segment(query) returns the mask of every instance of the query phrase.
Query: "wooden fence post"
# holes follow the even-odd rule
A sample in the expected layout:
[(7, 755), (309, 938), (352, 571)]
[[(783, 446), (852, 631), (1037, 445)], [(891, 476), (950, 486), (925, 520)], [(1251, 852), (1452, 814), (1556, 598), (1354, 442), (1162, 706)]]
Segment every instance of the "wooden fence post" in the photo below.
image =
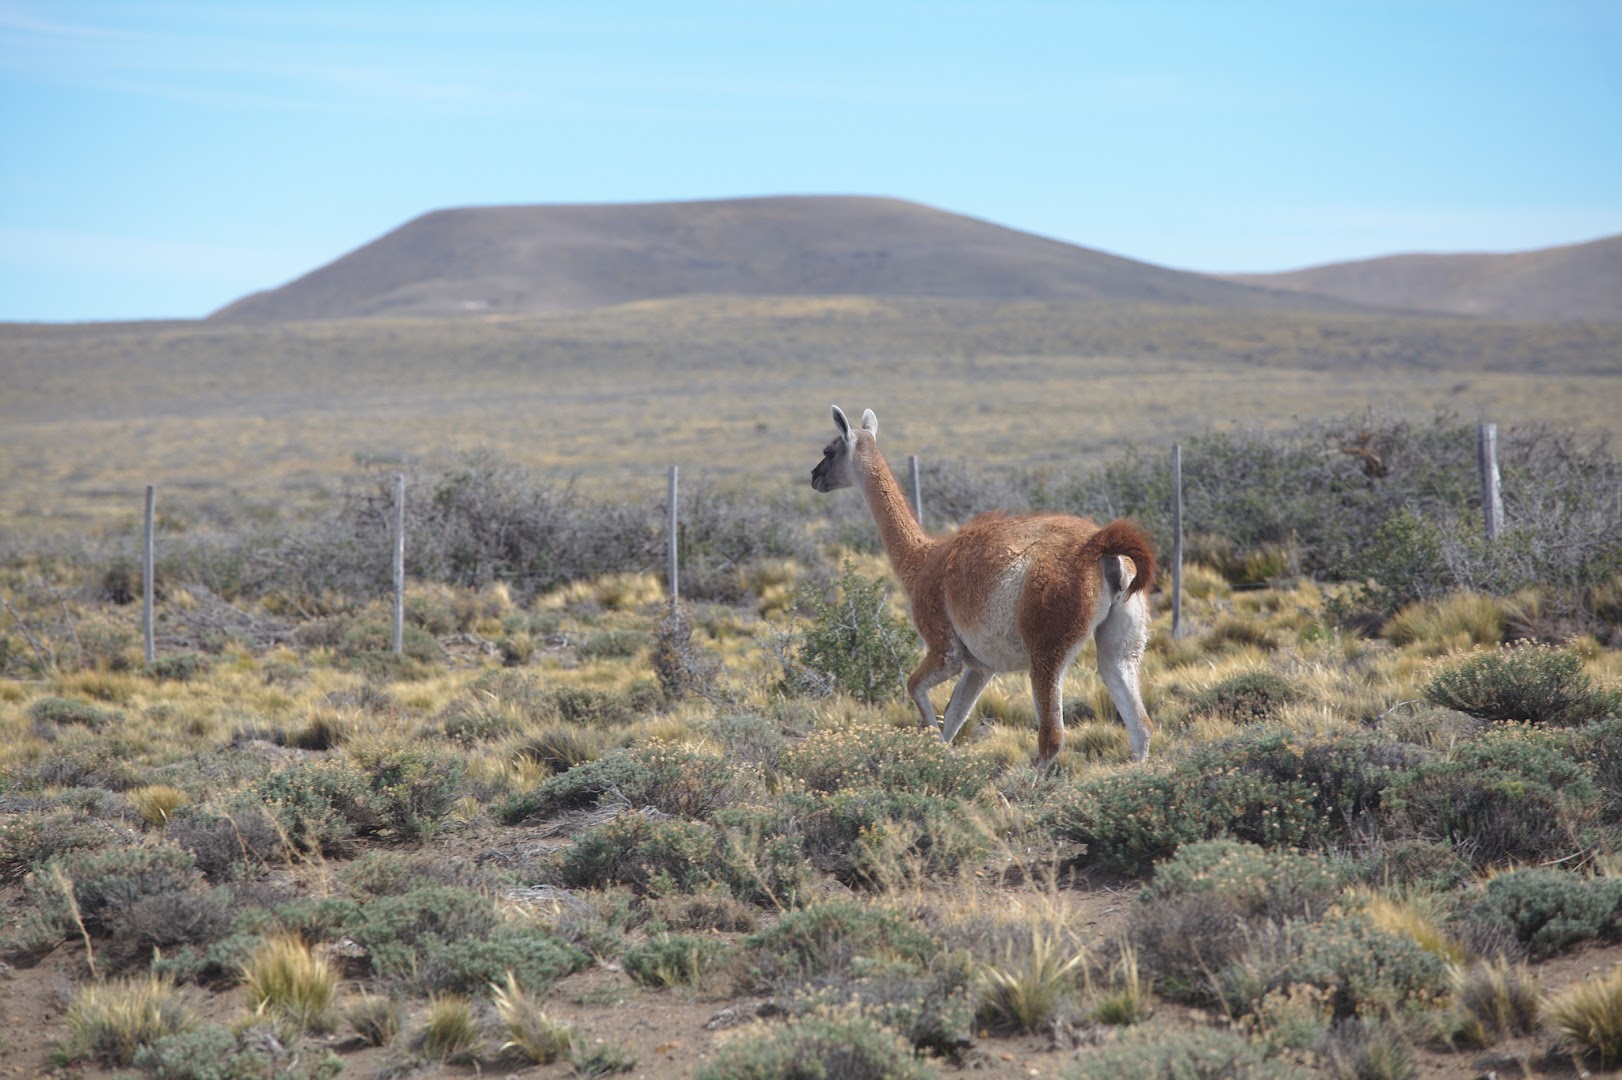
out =
[(917, 455), (909, 455), (909, 467), (912, 502), (916, 520), (921, 526), (922, 522), (922, 505), (920, 483), (919, 463)]
[(143, 613), (142, 618), (145, 664), (149, 670), (153, 667), (155, 658), (154, 623), (154, 593), (155, 485), (147, 485), (145, 491), (143, 574)]
[(678, 467), (673, 465), (669, 467), (668, 488), (668, 509), (667, 528), (668, 550), (667, 582), (670, 603), (673, 609), (679, 601), (678, 564)]
[(405, 585), (404, 556), (405, 488), (405, 478), (403, 474), (396, 474), (394, 485), (393, 578), (394, 588), (392, 634), (392, 650), (395, 655), (401, 655), (403, 650), (404, 595)]
[(1173, 540), (1172, 575), (1172, 638), (1179, 638), (1181, 631), (1181, 597), (1183, 550), (1183, 526), (1182, 522), (1183, 506), (1182, 463), (1181, 444), (1174, 444), (1172, 455), (1172, 518)]
[(1495, 423), (1481, 423), (1477, 429), (1477, 453), (1482, 492), (1484, 531), (1486, 540), (1491, 544), (1503, 529), (1503, 513), (1500, 498), (1500, 476), (1497, 461), (1497, 427)]

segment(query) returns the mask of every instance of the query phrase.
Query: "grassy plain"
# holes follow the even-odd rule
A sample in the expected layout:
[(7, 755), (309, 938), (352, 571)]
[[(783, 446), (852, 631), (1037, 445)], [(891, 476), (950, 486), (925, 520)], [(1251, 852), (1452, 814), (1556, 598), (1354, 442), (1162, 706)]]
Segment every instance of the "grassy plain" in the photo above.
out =
[(1253, 314), (1099, 304), (991, 304), (834, 298), (755, 300), (696, 298), (549, 316), (428, 320), (358, 320), (281, 324), (175, 323), (0, 327), (0, 523), (56, 531), (128, 523), (148, 482), (160, 486), (160, 506), (178, 521), (258, 504), (268, 514), (309, 511), (366, 462), (434, 461), (481, 447), (605, 490), (657, 491), (667, 465), (760, 489), (799, 488), (828, 430), (827, 405), (878, 411), (889, 453), (1026, 465), (1093, 465), (1127, 445), (1160, 447), (1213, 427), (1286, 427), (1293, 418), (1344, 415), (1365, 408), (1422, 415), (1442, 407), (1467, 418), (1557, 422), (1622, 433), (1622, 328), (1355, 315)]

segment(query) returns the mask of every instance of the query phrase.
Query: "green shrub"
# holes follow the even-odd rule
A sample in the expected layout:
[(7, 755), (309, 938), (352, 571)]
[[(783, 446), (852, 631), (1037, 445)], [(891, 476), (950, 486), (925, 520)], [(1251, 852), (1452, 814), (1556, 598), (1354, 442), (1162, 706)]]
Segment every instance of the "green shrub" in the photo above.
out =
[(686, 893), (717, 883), (717, 835), (703, 823), (671, 819), (658, 820), (636, 813), (624, 813), (605, 823), (578, 835), (559, 863), (559, 879), (569, 886), (595, 888), (614, 884), (627, 885), (643, 895), (665, 896)]
[(1610, 703), (1609, 696), (1598, 692), (1582, 669), (1580, 657), (1569, 650), (1522, 642), (1480, 654), (1438, 670), (1424, 688), (1425, 698), (1434, 704), (1459, 711), (1485, 721), (1526, 721), (1538, 724), (1565, 725), (1575, 724), (1602, 715)]
[(1404, 509), (1396, 512), (1380, 523), (1367, 543), (1349, 556), (1345, 570), (1349, 578), (1360, 583), (1353, 602), (1383, 620), (1411, 602), (1441, 595), (1454, 587), (1455, 581), (1443, 557), (1443, 547), (1447, 538), (1441, 527), (1434, 522)]
[(1511, 729), (1492, 733), (1477, 742), (1456, 747), (1451, 760), (1437, 760), (1420, 765), (1394, 784), (1387, 796), (1390, 812), (1385, 828), (1393, 834), (1445, 840), (1477, 868), (1512, 862), (1540, 863), (1563, 858), (1584, 849), (1583, 831), (1599, 818), (1603, 799), (1584, 768), (1549, 739)]
[(1253, 844), (1231, 840), (1214, 840), (1184, 846), (1169, 860), (1156, 866), (1152, 880), (1139, 892), (1138, 905), (1147, 906), (1189, 894), (1213, 892), (1227, 901), (1235, 912), (1246, 918), (1277, 919), (1321, 915), (1338, 897), (1346, 880), (1345, 869), (1322, 856), (1285, 851), (1270, 851)]
[(635, 810), (650, 806), (663, 813), (690, 818), (705, 818), (721, 807), (728, 806), (750, 787), (745, 776), (723, 758), (657, 742), (610, 754), (549, 778), (531, 792), (513, 795), (497, 808), (497, 818), (510, 825), (531, 817), (548, 817), (571, 810), (616, 805)]
[(903, 913), (887, 908), (843, 900), (830, 900), (785, 913), (775, 926), (744, 938), (743, 947), (753, 954), (755, 974), (767, 985), (792, 986), (810, 979), (850, 971), (854, 963), (892, 960), (928, 963), (939, 947), (929, 935), (911, 925)]
[(609, 630), (592, 636), (576, 646), (577, 655), (583, 660), (604, 659), (626, 659), (634, 656), (650, 645), (653, 637), (645, 631), (629, 630)]
[[(331, 906), (343, 932), (366, 950), (374, 970), (389, 977), (408, 974), (416, 960), (417, 946), (430, 937), (443, 942), (486, 937), (495, 927), (497, 918), (490, 898), (473, 891), (452, 886), (425, 886), (400, 895), (375, 898), (362, 906), (349, 902)], [(285, 907), (277, 914), (286, 922), (290, 909)], [(330, 936), (330, 929), (320, 936)]]
[(905, 622), (891, 613), (888, 600), (889, 587), (883, 578), (863, 576), (848, 560), (832, 589), (820, 589), (804, 582), (796, 592), (795, 609), (809, 619), (810, 625), (801, 631), (798, 653), (789, 663), (784, 681), (791, 690), (820, 696), (842, 691), (871, 704), (900, 693), (917, 655), (917, 636)]
[(196, 653), (176, 653), (155, 658), (149, 670), (153, 677), (162, 680), (189, 682), (199, 676), (207, 673), (213, 666), (214, 660), (207, 655)]
[(339, 854), (361, 839), (423, 837), (433, 834), (463, 789), (466, 767), (463, 759), (425, 748), (369, 749), (355, 753), (350, 760), (317, 761), (284, 768), (262, 778), (253, 789), (294, 843), (307, 850)]
[(880, 888), (918, 876), (947, 877), (989, 854), (992, 838), (972, 808), (961, 800), (917, 791), (865, 788), (840, 791), (825, 797), (800, 797), (791, 804), (801, 812), (805, 851), (820, 869), (849, 884)]
[(979, 756), (954, 751), (933, 733), (912, 728), (877, 726), (858, 726), (814, 732), (782, 752), (778, 766), (785, 775), (800, 780), (809, 791), (825, 793), (868, 788), (971, 799), (982, 793), (998, 769), (995, 763)]
[(191, 854), (167, 842), (148, 846), (123, 847), (73, 854), (64, 859), (63, 869), (72, 883), (78, 909), (86, 927), (93, 934), (107, 933), (115, 928), (118, 916), (144, 899), (188, 892), (202, 883)]
[(1232, 1015), (1251, 1012), (1269, 992), (1287, 990), (1291, 985), (1306, 984), (1324, 990), (1336, 1016), (1389, 1013), (1405, 1006), (1426, 1007), (1447, 993), (1448, 973), (1445, 961), (1407, 936), (1387, 931), (1359, 914), (1334, 914), (1322, 921), (1298, 919), (1254, 928), (1244, 952), (1230, 961), (1215, 979), (1224, 1006)]
[(718, 939), (681, 934), (660, 934), (626, 952), (622, 962), (626, 972), (639, 983), (658, 988), (699, 985), (725, 958), (729, 950), (725, 942)]
[(793, 1010), (798, 1016), (837, 1014), (840, 1010), (854, 1011), (901, 1035), (918, 1051), (956, 1059), (972, 1044), (975, 1023), (974, 962), (967, 954), (958, 954), (927, 966), (909, 961), (884, 960), (854, 964), (849, 975), (820, 979), (794, 1000)]
[(1273, 718), (1282, 707), (1299, 699), (1300, 693), (1283, 678), (1268, 672), (1255, 671), (1243, 673), (1227, 678), (1208, 690), (1196, 695), (1190, 704), (1193, 710), (1241, 724), (1257, 722)]
[(54, 738), (52, 727), (76, 725), (87, 728), (92, 731), (101, 731), (121, 718), (121, 714), (82, 701), (52, 696), (47, 696), (37, 700), (28, 707), (27, 714), (34, 723), (35, 732), (46, 738)]
[(499, 927), (486, 936), (445, 939), (433, 934), (419, 940), (410, 984), (421, 993), (444, 992), (487, 995), (509, 972), (524, 986), (541, 993), (560, 978), (587, 968), (591, 962), (589, 956), (553, 935), (540, 930)]
[(1585, 878), (1570, 872), (1535, 868), (1514, 870), (1493, 876), (1468, 912), (1467, 919), (1488, 929), (1508, 932), (1535, 957), (1547, 957), (1585, 941), (1622, 939), (1622, 878)]
[(1112, 774), (1081, 784), (1057, 809), (1054, 822), (1059, 835), (1085, 845), (1088, 862), (1127, 873), (1142, 874), (1158, 860), (1172, 856), (1182, 844), (1227, 837), (1267, 846), (1307, 846), (1321, 840), (1327, 827), (1313, 805), (1315, 792), (1302, 781), (1281, 781), (1236, 769), (1208, 773), (1184, 765), (1158, 771), (1140, 770)]
[(778, 909), (795, 908), (810, 891), (816, 873), (806, 854), (804, 837), (799, 830), (799, 824), (781, 810), (765, 810), (752, 807), (735, 807), (717, 811), (714, 822), (719, 840), (719, 875), (734, 897), (742, 901)]
[(13, 814), (0, 821), (0, 880), (15, 879), (52, 858), (107, 846), (116, 835), (105, 825), (85, 818), (70, 810)]
[(778, 1030), (734, 1039), (716, 1052), (714, 1059), (695, 1073), (695, 1080), (858, 1080), (926, 1080), (939, 1075), (935, 1069), (915, 1058), (911, 1048), (892, 1031), (863, 1016), (846, 1014), (826, 1017), (807, 1017)]
[(137, 1051), (131, 1063), (153, 1080), (329, 1080), (343, 1072), (343, 1060), (331, 1051), (316, 1055), (309, 1061), (303, 1060), (305, 1055), (280, 1060), (265, 1049), (247, 1044), (224, 1027), (208, 1024), (180, 1033), (161, 1037)]
[(1144, 1027), (1118, 1042), (1088, 1054), (1063, 1074), (1066, 1080), (1119, 1080), (1126, 1077), (1175, 1078), (1179, 1080), (1305, 1080), (1306, 1075), (1286, 1062), (1268, 1059), (1261, 1049), (1236, 1032), (1205, 1028), (1177, 1031)]

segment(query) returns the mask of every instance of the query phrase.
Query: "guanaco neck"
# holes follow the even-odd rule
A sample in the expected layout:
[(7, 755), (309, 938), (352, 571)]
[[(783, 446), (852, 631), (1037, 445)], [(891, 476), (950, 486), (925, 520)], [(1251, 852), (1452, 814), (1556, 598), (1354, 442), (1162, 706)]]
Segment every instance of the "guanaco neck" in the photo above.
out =
[(855, 461), (863, 492), (879, 530), (881, 541), (892, 567), (909, 592), (917, 570), (931, 544), (931, 540), (914, 517), (910, 505), (873, 438), (865, 432), (858, 437)]

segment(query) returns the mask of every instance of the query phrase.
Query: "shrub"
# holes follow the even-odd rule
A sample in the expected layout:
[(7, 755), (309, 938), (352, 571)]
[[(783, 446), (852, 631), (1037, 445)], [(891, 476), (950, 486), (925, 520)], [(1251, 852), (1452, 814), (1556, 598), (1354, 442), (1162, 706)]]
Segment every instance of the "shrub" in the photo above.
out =
[(692, 625), (687, 607), (680, 603), (671, 605), (657, 627), (650, 659), (661, 688), (668, 700), (678, 701), (691, 695), (709, 696), (713, 693), (721, 672), (720, 660), (694, 642)]
[(443, 991), (472, 994), (485, 992), (507, 973), (513, 974), (525, 986), (538, 990), (549, 988), (556, 980), (585, 968), (591, 959), (584, 953), (551, 934), (539, 930), (502, 927), (485, 937), (445, 939), (429, 935), (419, 943), (411, 984), (424, 992)]
[(207, 948), (225, 936), (230, 929), (232, 898), (225, 890), (216, 888), (204, 891), (162, 891), (147, 895), (117, 909), (107, 920), (112, 931), (106, 954), (120, 966), (135, 964), (145, 966), (158, 953), (173, 953), (182, 947)]
[(1061, 836), (1086, 845), (1086, 858), (1095, 864), (1133, 874), (1145, 872), (1155, 861), (1172, 856), (1182, 844), (1229, 836), (1265, 846), (1302, 846), (1318, 841), (1326, 829), (1312, 802), (1316, 793), (1302, 781), (1279, 781), (1237, 769), (1209, 772), (1182, 765), (1158, 771), (1141, 770), (1107, 775), (1082, 784), (1057, 809), (1055, 826)]
[(84, 818), (69, 810), (55, 810), (44, 813), (37, 812), (12, 814), (0, 821), (0, 880), (15, 879), (52, 858), (104, 846), (112, 840), (114, 833), (104, 825)]
[(240, 1038), (218, 1025), (204, 1025), (181, 1033), (161, 1037), (136, 1052), (133, 1064), (153, 1080), (331, 1080), (343, 1071), (343, 1060), (330, 1051), (315, 1057), (300, 1069), (303, 1056), (272, 1052), (281, 1049), (275, 1042), (264, 1040), (263, 1047), (245, 1044), (252, 1038), (252, 1030)]
[(1242, 673), (1226, 679), (1195, 697), (1191, 703), (1192, 709), (1240, 724), (1257, 722), (1273, 718), (1282, 707), (1299, 699), (1300, 693), (1285, 680), (1269, 672), (1254, 671)]
[(512, 796), (496, 810), (499, 819), (511, 825), (530, 817), (545, 817), (593, 806), (618, 806), (637, 811), (649, 806), (662, 813), (691, 818), (706, 818), (719, 808), (732, 804), (747, 787), (744, 776), (723, 758), (657, 742), (604, 756), (547, 779), (533, 791)]
[(992, 838), (971, 806), (957, 799), (913, 791), (866, 788), (840, 791), (824, 797), (795, 799), (792, 805), (802, 813), (805, 851), (819, 868), (850, 884), (881, 888), (915, 878), (949, 876), (988, 854)]
[(1545, 1012), (1550, 1023), (1559, 1031), (1564, 1042), (1583, 1056), (1597, 1059), (1601, 1069), (1622, 1061), (1622, 970), (1614, 970), (1608, 975), (1578, 983), (1548, 1002)]
[(917, 656), (916, 634), (889, 610), (889, 589), (883, 578), (864, 576), (848, 560), (831, 592), (802, 584), (796, 594), (796, 610), (808, 617), (810, 625), (800, 633), (799, 649), (785, 673), (786, 684), (795, 691), (820, 695), (842, 691), (871, 704), (899, 692)]
[(1490, 652), (1483, 652), (1437, 671), (1423, 690), (1427, 701), (1488, 721), (1524, 720), (1537, 724), (1570, 725), (1602, 715), (1610, 698), (1598, 692), (1582, 669), (1580, 657), (1568, 650), (1521, 642)]
[(1152, 880), (1139, 892), (1138, 903), (1145, 908), (1188, 894), (1213, 893), (1227, 901), (1236, 913), (1246, 918), (1278, 919), (1301, 916), (1318, 917), (1338, 898), (1346, 876), (1342, 867), (1318, 855), (1266, 850), (1253, 844), (1230, 840), (1215, 840), (1182, 846), (1172, 858), (1156, 867)]
[(91, 933), (100, 934), (113, 930), (118, 915), (147, 897), (159, 897), (189, 891), (201, 881), (190, 854), (169, 843), (147, 846), (115, 848), (72, 855), (63, 862), (64, 872), (71, 881), (80, 916)]
[(647, 632), (632, 630), (609, 630), (592, 636), (576, 646), (577, 655), (583, 660), (604, 659), (626, 659), (634, 656), (650, 645), (652, 638)]
[(658, 988), (681, 986), (697, 986), (728, 954), (728, 946), (718, 939), (698, 937), (684, 934), (660, 934), (626, 952), (622, 962), (626, 972), (639, 983)]
[(52, 696), (47, 696), (37, 700), (28, 707), (27, 714), (34, 723), (35, 733), (46, 739), (55, 739), (55, 728), (65, 726), (81, 726), (93, 731), (101, 731), (120, 718), (120, 714), (82, 701)]
[(1066, 1080), (1118, 1080), (1125, 1077), (1175, 1077), (1179, 1080), (1304, 1080), (1305, 1075), (1286, 1062), (1266, 1058), (1261, 1050), (1236, 1032), (1202, 1028), (1177, 1032), (1147, 1028), (1136, 1034), (1083, 1057), (1079, 1063), (1064, 1073)]
[(577, 887), (601, 887), (613, 884), (627, 885), (644, 895), (666, 896), (689, 892), (717, 882), (715, 874), (717, 837), (713, 830), (701, 823), (670, 819), (657, 820), (637, 813), (626, 813), (578, 835), (559, 863), (559, 878), (566, 884)]
[(812, 792), (831, 793), (849, 789), (872, 788), (973, 799), (989, 784), (998, 767), (990, 760), (953, 750), (932, 732), (883, 726), (857, 726), (814, 732), (782, 752), (778, 766), (784, 774), (799, 780)]
[(195, 1023), (192, 1011), (171, 983), (154, 975), (85, 985), (78, 989), (63, 1016), (70, 1035), (62, 1050), (68, 1058), (90, 1057), (109, 1066), (130, 1066), (138, 1050), (162, 1037), (189, 1030)]
[(327, 854), (342, 852), (360, 839), (431, 836), (463, 789), (466, 766), (462, 759), (432, 750), (412, 748), (372, 748), (353, 752), (351, 760), (320, 761), (288, 767), (263, 777), (253, 789), (295, 844)]
[(825, 1016), (807, 1017), (778, 1030), (735, 1039), (716, 1052), (714, 1059), (695, 1074), (695, 1080), (815, 1080), (838, 1077), (842, 1080), (927, 1080), (938, 1075), (935, 1069), (915, 1058), (911, 1049), (897, 1034), (858, 1014), (848, 1013)]
[(188, 682), (208, 672), (214, 664), (214, 660), (206, 655), (195, 653), (178, 653), (155, 658), (149, 670), (155, 679), (182, 682)]
[(628, 1046), (616, 1044), (598, 1043), (588, 1047), (577, 1047), (571, 1054), (571, 1067), (575, 1075), (590, 1080), (626, 1073), (635, 1069), (638, 1059)]
[(1622, 938), (1622, 878), (1585, 878), (1569, 872), (1534, 868), (1515, 870), (1493, 876), (1470, 909), (1467, 918), (1490, 929), (1506, 931), (1535, 957), (1547, 957), (1584, 941)]
[(1541, 863), (1562, 858), (1584, 849), (1582, 833), (1600, 814), (1602, 798), (1582, 766), (1549, 740), (1511, 729), (1456, 748), (1451, 759), (1422, 763), (1393, 785), (1387, 796), (1391, 813), (1385, 827), (1395, 834), (1448, 841), (1477, 868), (1514, 861)]
[(849, 971), (855, 961), (895, 960), (927, 963), (938, 949), (933, 939), (910, 924), (904, 914), (888, 908), (835, 899), (785, 913), (775, 926), (744, 938), (743, 948), (753, 954), (753, 969), (760, 980), (768, 985), (791, 986), (810, 979)]
[(858, 1013), (900, 1034), (917, 1050), (957, 1059), (973, 1042), (975, 1014), (975, 964), (967, 954), (958, 954), (926, 967), (910, 961), (876, 961), (854, 965), (847, 976), (818, 979), (812, 988), (795, 999), (795, 1015), (827, 1015), (841, 1011)]
[(282, 854), (282, 841), (274, 822), (263, 806), (250, 798), (237, 798), (232, 805), (219, 812), (193, 804), (176, 809), (165, 829), (165, 840), (192, 854), (199, 870), (213, 883), (242, 877), (250, 864), (267, 865)]
[(363, 905), (348, 903), (334, 908), (335, 926), (319, 937), (341, 930), (367, 952), (374, 970), (383, 976), (407, 977), (415, 965), (417, 946), (427, 938), (449, 941), (485, 937), (496, 927), (496, 914), (489, 898), (467, 889), (450, 886), (425, 886), (397, 896), (378, 897)]

